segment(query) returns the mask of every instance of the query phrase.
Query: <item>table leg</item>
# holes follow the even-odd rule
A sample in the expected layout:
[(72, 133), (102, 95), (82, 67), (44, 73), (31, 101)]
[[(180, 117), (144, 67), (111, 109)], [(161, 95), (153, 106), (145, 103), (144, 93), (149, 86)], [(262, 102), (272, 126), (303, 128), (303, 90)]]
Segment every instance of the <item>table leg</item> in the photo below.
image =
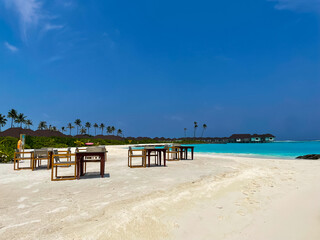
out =
[(192, 147), (191, 149), (192, 161), (194, 158), (194, 149)]
[(164, 151), (164, 166), (166, 166), (166, 151)]
[(83, 156), (81, 156), (80, 159), (80, 176), (83, 176), (83, 171), (84, 165), (83, 167), (84, 163), (83, 160)]
[(80, 161), (79, 156), (76, 156), (76, 163), (77, 173), (76, 173), (78, 181), (80, 178)]
[(105, 162), (105, 156), (103, 155), (101, 156), (101, 160), (100, 173), (102, 178), (104, 178), (104, 174)]
[(49, 152), (49, 154), (48, 158), (49, 156), (48, 160), (47, 169), (50, 169), (51, 168), (51, 164), (53, 159), (53, 153), (51, 152)]
[(147, 151), (148, 155), (148, 167), (150, 167), (150, 159), (151, 151), (149, 150)]

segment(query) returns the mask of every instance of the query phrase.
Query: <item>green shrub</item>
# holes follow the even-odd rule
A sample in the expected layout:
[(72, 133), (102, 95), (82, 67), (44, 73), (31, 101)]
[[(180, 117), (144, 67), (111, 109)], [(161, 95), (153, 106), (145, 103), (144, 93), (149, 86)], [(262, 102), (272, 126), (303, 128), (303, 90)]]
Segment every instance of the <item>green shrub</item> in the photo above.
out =
[(14, 152), (16, 148), (18, 140), (17, 138), (9, 137), (0, 137), (0, 162), (8, 162), (13, 160), (14, 156)]

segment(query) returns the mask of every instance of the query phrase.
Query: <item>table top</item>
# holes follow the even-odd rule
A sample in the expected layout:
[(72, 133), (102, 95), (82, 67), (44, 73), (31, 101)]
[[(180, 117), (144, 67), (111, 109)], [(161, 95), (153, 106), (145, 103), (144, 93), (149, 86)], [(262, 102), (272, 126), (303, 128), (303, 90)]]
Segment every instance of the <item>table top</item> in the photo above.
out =
[(100, 151), (96, 151), (98, 152), (75, 152), (76, 155), (88, 155), (86, 156), (93, 155), (99, 155), (100, 154), (101, 155), (107, 153), (107, 151), (102, 151), (104, 152)]
[(152, 147), (161, 147), (170, 146), (168, 144), (165, 144), (161, 145), (133, 145), (132, 148), (137, 148)]
[(165, 151), (168, 149), (164, 148), (148, 148), (143, 150), (150, 151)]

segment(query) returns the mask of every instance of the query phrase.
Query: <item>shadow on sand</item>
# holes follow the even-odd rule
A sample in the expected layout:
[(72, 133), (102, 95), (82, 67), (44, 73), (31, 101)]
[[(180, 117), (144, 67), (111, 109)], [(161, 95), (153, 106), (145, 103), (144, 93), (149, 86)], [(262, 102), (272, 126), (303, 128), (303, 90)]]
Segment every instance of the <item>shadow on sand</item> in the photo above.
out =
[[(84, 174), (86, 175), (80, 176), (80, 179), (90, 179), (101, 178), (100, 173), (101, 172), (92, 172), (88, 173)], [(110, 174), (109, 173), (105, 173), (107, 174), (104, 174), (104, 178), (110, 178)]]

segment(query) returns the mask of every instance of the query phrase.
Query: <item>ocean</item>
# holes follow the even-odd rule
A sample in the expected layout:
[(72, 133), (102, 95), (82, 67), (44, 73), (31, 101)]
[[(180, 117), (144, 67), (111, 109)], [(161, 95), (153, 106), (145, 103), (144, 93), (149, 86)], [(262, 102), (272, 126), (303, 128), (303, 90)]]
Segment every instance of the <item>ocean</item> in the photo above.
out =
[(278, 142), (266, 143), (239, 143), (217, 144), (195, 144), (195, 152), (206, 153), (213, 153), (234, 154), (257, 155), (268, 157), (272, 157), (289, 158), (291, 159), (301, 155), (312, 154), (320, 154), (320, 141), (276, 141)]

